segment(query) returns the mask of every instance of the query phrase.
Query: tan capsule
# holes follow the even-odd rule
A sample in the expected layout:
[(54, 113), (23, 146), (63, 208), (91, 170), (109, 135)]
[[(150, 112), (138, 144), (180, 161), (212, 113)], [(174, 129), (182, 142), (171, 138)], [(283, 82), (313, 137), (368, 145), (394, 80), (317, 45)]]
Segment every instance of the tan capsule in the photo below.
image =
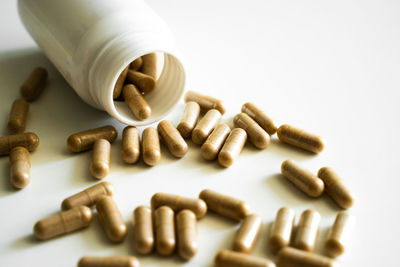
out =
[(234, 117), (233, 121), (236, 128), (241, 128), (245, 130), (251, 143), (256, 147), (260, 149), (264, 149), (267, 148), (270, 142), (270, 138), (267, 132), (262, 128), (250, 117), (245, 113), (240, 113)]
[(23, 98), (28, 101), (30, 102), (36, 100), (43, 90), (48, 75), (47, 70), (41, 67), (36, 67), (32, 72), (29, 77), (28, 77), (20, 88), (20, 92)]
[(132, 256), (86, 256), (81, 258), (78, 264), (78, 267), (139, 267), (140, 265), (139, 261), (136, 257)]
[(342, 208), (347, 209), (353, 206), (354, 202), (354, 196), (352, 192), (346, 186), (341, 178), (332, 168), (328, 167), (322, 167), (318, 172), (318, 177), (321, 178), (325, 185), (325, 190), (332, 199)]
[(84, 206), (80, 206), (69, 210), (61, 212), (41, 220), (36, 223), (34, 227), (34, 234), (37, 239), (41, 240), (45, 240), (67, 233), (86, 227), (91, 223), (93, 218), (93, 214), (90, 208)]
[(149, 127), (144, 130), (142, 136), (142, 146), (143, 154), (142, 156), (145, 163), (150, 166), (154, 166), (154, 165), (158, 164), (161, 158), (161, 154), (159, 136), (157, 131), (155, 128)]
[(168, 120), (162, 120), (158, 125), (158, 131), (163, 141), (166, 145), (171, 154), (175, 157), (180, 158), (184, 156), (187, 152), (188, 148), (187, 144), (179, 132), (172, 123)]
[(179, 212), (176, 217), (178, 246), (178, 253), (182, 259), (188, 260), (195, 256), (197, 252), (198, 248), (197, 225), (196, 215), (191, 211), (186, 209)]
[(20, 146), (25, 147), (29, 152), (33, 151), (38, 147), (39, 143), (39, 139), (37, 135), (33, 133), (29, 132), (28, 133), (24, 133), (0, 137), (0, 156), (4, 155), (8, 155), (14, 147)]
[(105, 139), (112, 143), (116, 139), (118, 134), (116, 129), (113, 126), (109, 125), (76, 133), (69, 136), (67, 143), (68, 149), (72, 152), (79, 152), (91, 149), (96, 140), (101, 139)]
[(142, 66), (140, 70), (143, 73), (151, 76), (155, 81), (157, 78), (157, 54), (155, 53), (150, 53), (142, 56), (143, 61)]
[(207, 205), (208, 210), (210, 210), (220, 215), (234, 220), (239, 221), (245, 217), (250, 214), (250, 209), (248, 204), (244, 201), (213, 191), (213, 190), (206, 189), (200, 192), (199, 198), (205, 201)]
[(127, 80), (136, 85), (136, 86), (140, 92), (144, 93), (144, 94), (152, 92), (155, 88), (156, 82), (152, 76), (144, 74), (144, 73), (137, 71), (129, 70), (127, 76)]
[(134, 210), (133, 215), (133, 223), (134, 241), (134, 245), (137, 252), (141, 254), (149, 254), (153, 250), (154, 244), (153, 222), (152, 221), (152, 213), (150, 208), (145, 206), (139, 206)]
[(7, 127), (8, 127), (8, 131), (13, 134), (19, 133), (23, 133), (25, 130), (26, 126), (26, 122), (29, 109), (29, 103), (25, 100), (21, 98), (17, 99), (13, 102), (11, 110), (9, 116)]
[(220, 100), (215, 98), (192, 91), (187, 91), (184, 97), (185, 102), (193, 101), (198, 103), (202, 112), (206, 112), (212, 109), (216, 109), (217, 110), (223, 115), (226, 111), (223, 101)]
[(130, 69), (135, 71), (140, 69), (142, 67), (143, 61), (142, 57), (140, 57), (131, 62), (130, 66), (129, 67)]
[(125, 238), (127, 234), (127, 227), (123, 219), (119, 209), (114, 199), (110, 196), (105, 196), (96, 202), (96, 209), (98, 214), (99, 220), (107, 236), (111, 241), (116, 242), (122, 242)]
[(221, 114), (218, 110), (212, 109), (211, 108), (197, 124), (193, 130), (192, 133), (192, 141), (196, 144), (201, 145), (206, 139), (217, 125), (221, 118)]
[(128, 126), (124, 128), (122, 136), (121, 153), (121, 154), (123, 161), (129, 164), (133, 164), (137, 162), (139, 158), (140, 154), (140, 136), (139, 131), (136, 127), (132, 126)]
[(295, 212), (290, 208), (286, 207), (283, 207), (278, 210), (275, 221), (273, 224), (269, 240), (269, 244), (273, 253), (277, 253), (281, 249), (289, 246), (293, 229), (295, 216)]
[(319, 230), (319, 225), (321, 218), (320, 214), (313, 210), (306, 210), (301, 214), (299, 222), (297, 226), (293, 246), (296, 248), (307, 251), (313, 251), (315, 246), (316, 240)]
[(238, 157), (240, 154), (246, 142), (247, 138), (247, 136), (246, 131), (240, 128), (234, 128), (230, 133), (227, 138), (224, 144), (219, 153), (218, 157), (218, 161), (220, 165), (227, 168), (227, 167), (231, 166)]
[(336, 257), (342, 255), (345, 251), (349, 238), (349, 233), (351, 230), (354, 222), (354, 218), (348, 213), (344, 211), (340, 211), (337, 215), (333, 225), (328, 234), (327, 240), (325, 244), (325, 250), (327, 251), (328, 255), (332, 257)]
[(270, 259), (264, 258), (254, 256), (243, 253), (233, 251), (225, 250), (221, 250), (216, 256), (214, 261), (215, 263), (215, 267), (275, 267), (275, 265)]
[(166, 206), (159, 207), (154, 213), (154, 217), (156, 237), (156, 249), (159, 254), (165, 256), (171, 255), (174, 252), (176, 244), (175, 236), (174, 213), (172, 209)]
[(200, 152), (203, 158), (207, 160), (213, 160), (217, 158), (218, 154), (229, 134), (231, 130), (229, 126), (226, 124), (219, 124), (208, 137), (201, 147)]
[(269, 116), (265, 114), (265, 112), (260, 109), (255, 105), (252, 103), (248, 103), (243, 104), (241, 111), (249, 116), (255, 121), (270, 135), (272, 135), (276, 133), (277, 129), (277, 127)]
[(239, 252), (250, 254), (251, 253), (257, 240), (259, 236), (262, 225), (262, 220), (260, 216), (256, 214), (250, 214), (243, 219), (239, 228), (236, 232), (233, 241), (232, 246), (232, 250)]
[(199, 117), (200, 111), (200, 107), (197, 102), (190, 101), (186, 103), (186, 104), (181, 121), (180, 122), (177, 127), (178, 130), (181, 134), (183, 138), (188, 138), (190, 137)]
[(12, 149), (10, 153), (9, 159), (10, 169), (10, 182), (14, 188), (21, 189), (27, 186), (31, 179), (30, 166), (31, 168), (29, 151), (25, 148), (20, 146)]
[(110, 159), (111, 147), (110, 142), (104, 139), (99, 139), (94, 143), (91, 161), (90, 166), (90, 171), (93, 177), (97, 179), (102, 179), (108, 175), (110, 168)]
[(121, 95), (122, 89), (124, 85), (129, 68), (129, 66), (127, 66), (121, 73), (118, 78), (114, 87), (113, 94), (113, 99), (116, 99)]
[(151, 116), (151, 109), (149, 105), (142, 95), (138, 90), (135, 85), (131, 84), (128, 84), (123, 87), (123, 94), (125, 101), (127, 104), (129, 108), (139, 121), (140, 120), (144, 120)]
[(305, 251), (290, 247), (285, 247), (279, 251), (278, 256), (278, 267), (301, 267), (305, 266), (310, 267), (331, 267), (335, 266), (333, 260), (327, 257), (310, 252)]
[(277, 131), (277, 134), (280, 141), (293, 146), (315, 153), (319, 153), (323, 151), (324, 147), (324, 142), (322, 138), (316, 135), (307, 132), (301, 129), (286, 124), (279, 127)]
[(292, 160), (285, 160), (281, 166), (281, 171), (282, 175), (295, 185), (298, 188), (309, 196), (312, 197), (318, 197), (322, 195), (324, 191), (324, 184), (322, 180), (306, 169), (305, 169)]
[(181, 196), (173, 194), (163, 193), (157, 193), (152, 196), (151, 201), (151, 205), (153, 210), (155, 210), (162, 206), (167, 206), (171, 208), (174, 212), (178, 212), (182, 210), (186, 209), (190, 210), (195, 213), (198, 219), (199, 219), (206, 215), (207, 210), (207, 206), (205, 202), (201, 199), (191, 198)]
[(108, 182), (102, 182), (97, 184), (75, 194), (63, 200), (61, 207), (62, 210), (65, 210), (80, 206), (84, 206), (91, 207), (96, 204), (98, 200), (105, 196), (112, 196), (114, 193), (114, 187), (112, 183)]

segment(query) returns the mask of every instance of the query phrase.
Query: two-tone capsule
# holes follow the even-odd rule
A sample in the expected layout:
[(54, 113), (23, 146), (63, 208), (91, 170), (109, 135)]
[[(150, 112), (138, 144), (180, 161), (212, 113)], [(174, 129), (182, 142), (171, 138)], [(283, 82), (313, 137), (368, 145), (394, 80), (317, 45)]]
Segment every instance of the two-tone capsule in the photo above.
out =
[(202, 112), (206, 112), (212, 109), (216, 109), (217, 110), (223, 115), (226, 111), (223, 101), (220, 100), (210, 96), (205, 95), (192, 91), (187, 91), (184, 97), (185, 102), (193, 101), (199, 104), (200, 107)]
[(121, 73), (117, 79), (116, 83), (114, 87), (113, 94), (113, 99), (116, 99), (121, 95), (122, 89), (124, 85), (129, 68), (129, 66), (127, 66)]
[(319, 153), (323, 151), (324, 147), (325, 147), (323, 139), (319, 136), (310, 133), (298, 128), (285, 124), (278, 128), (277, 133), (279, 140), (284, 143), (315, 153)]
[(334, 257), (340, 256), (345, 252), (347, 244), (349, 240), (349, 235), (354, 223), (354, 217), (347, 212), (342, 211), (337, 214), (334, 223), (332, 227), (329, 231), (327, 239), (325, 243), (325, 249), (329, 256)]
[(254, 120), (270, 135), (271, 135), (275, 134), (277, 130), (277, 126), (276, 126), (271, 118), (262, 110), (252, 103), (248, 103), (243, 104), (241, 111), (249, 116)]
[(132, 256), (86, 256), (81, 258), (78, 264), (78, 267), (139, 267), (140, 265), (139, 261), (136, 257)]
[(272, 226), (269, 240), (269, 244), (273, 253), (277, 253), (281, 249), (289, 246), (293, 230), (295, 216), (295, 212), (290, 208), (286, 207), (283, 207), (278, 210), (275, 221)]
[(243, 219), (239, 228), (236, 232), (232, 244), (232, 250), (239, 252), (246, 253), (251, 253), (253, 249), (260, 232), (262, 225), (262, 220), (260, 216), (256, 214), (250, 214)]
[(24, 82), (20, 88), (20, 92), (23, 98), (28, 101), (30, 102), (36, 100), (42, 92), (45, 86), (46, 80), (48, 75), (47, 70), (41, 67), (36, 67), (29, 76)]
[(129, 70), (127, 74), (127, 80), (136, 85), (140, 92), (142, 92), (145, 94), (150, 92), (153, 91), (156, 85), (156, 82), (152, 76), (143, 73), (138, 71), (130, 70)]
[(10, 174), (10, 182), (13, 187), (19, 189), (26, 187), (29, 183), (31, 179), (30, 166), (31, 168), (30, 159), (30, 155), (28, 150), (24, 147), (19, 146), (12, 149), (9, 156)]
[(315, 246), (316, 240), (319, 230), (319, 225), (321, 218), (320, 214), (316, 211), (312, 210), (306, 210), (301, 214), (299, 222), (297, 226), (293, 246), (296, 248), (307, 251), (313, 251)]
[(90, 171), (93, 177), (97, 179), (102, 179), (108, 175), (110, 168), (110, 163), (111, 145), (109, 141), (105, 139), (98, 139), (100, 140), (96, 140), (93, 146), (92, 156), (90, 164)]
[(7, 126), (9, 133), (13, 134), (20, 133), (24, 132), (26, 127), (26, 122), (29, 109), (29, 103), (25, 100), (21, 98), (17, 99), (13, 102), (8, 121)]
[(327, 257), (317, 254), (310, 252), (305, 251), (290, 247), (285, 247), (279, 251), (278, 256), (278, 267), (298, 267), (302, 266), (323, 267), (334, 267), (334, 261)]
[(246, 142), (247, 138), (247, 136), (246, 131), (240, 128), (234, 128), (230, 133), (227, 138), (219, 153), (218, 157), (218, 161), (220, 165), (226, 168), (231, 166), (238, 157), (240, 154)]
[(179, 131), (183, 138), (188, 138), (190, 137), (199, 117), (200, 111), (200, 107), (198, 103), (192, 101), (188, 101), (190, 102), (187, 102), (184, 110), (182, 118), (177, 127), (178, 131)]
[(69, 136), (67, 140), (67, 146), (70, 151), (75, 153), (85, 151), (91, 149), (96, 140), (101, 139), (105, 139), (111, 143), (114, 142), (118, 134), (116, 129), (113, 126), (109, 125), (76, 133)]
[(158, 133), (156, 129), (152, 127), (149, 127), (144, 130), (142, 134), (142, 154), (143, 160), (147, 165), (152, 166), (158, 164), (161, 159), (161, 157), (160, 142)]
[(200, 152), (202, 157), (207, 160), (213, 160), (217, 158), (218, 154), (225, 142), (231, 130), (229, 126), (226, 124), (219, 124), (208, 137), (201, 147)]
[(124, 162), (129, 163), (127, 164), (132, 164), (136, 163), (139, 159), (140, 153), (140, 136), (139, 131), (136, 127), (132, 126), (128, 126), (124, 128), (122, 136), (121, 151), (121, 156)]
[(177, 241), (178, 253), (182, 259), (188, 260), (195, 256), (197, 252), (198, 248), (197, 233), (197, 222), (196, 215), (190, 210), (185, 209), (179, 212), (176, 217)]
[(214, 129), (220, 120), (222, 115), (219, 111), (215, 109), (211, 109), (202, 117), (195, 127), (192, 132), (192, 141), (196, 144), (201, 145), (206, 139)]
[(144, 255), (149, 253), (153, 250), (154, 244), (154, 237), (152, 217), (152, 213), (151, 208), (144, 206), (139, 206), (134, 210), (133, 215), (133, 222), (134, 242), (134, 246), (137, 252)]
[[(122, 93), (127, 104), (129, 108), (138, 120), (144, 120), (150, 117), (151, 115), (151, 109), (149, 105), (142, 95), (136, 87), (136, 86), (132, 84), (128, 84), (123, 87)], [(129, 74), (128, 72), (128, 76), (129, 78)]]
[(216, 256), (214, 260), (215, 267), (275, 267), (275, 265), (270, 259), (264, 258), (254, 256), (244, 253), (226, 250), (221, 250)]
[(172, 123), (168, 120), (162, 120), (158, 125), (158, 131), (163, 141), (166, 145), (171, 154), (175, 157), (180, 158), (184, 156), (187, 152), (188, 151), (188, 147), (185, 141), (179, 132)]
[(10, 153), (12, 149), (18, 146), (20, 146), (25, 147), (28, 151), (32, 152), (33, 151), (38, 147), (39, 143), (39, 139), (37, 135), (33, 133), (29, 132), (28, 133), (24, 133), (11, 135), (0, 137), (0, 156), (7, 155)]
[(156, 237), (156, 249), (159, 255), (166, 256), (171, 255), (174, 251), (176, 246), (175, 231), (174, 216), (174, 212), (171, 208), (166, 206), (163, 206), (154, 211), (154, 218)]
[(234, 117), (233, 121), (236, 128), (241, 128), (245, 130), (251, 143), (257, 148), (259, 149), (263, 149), (267, 148), (270, 142), (270, 137), (266, 131), (258, 125), (256, 121), (255, 121), (245, 113), (240, 113)]
[(96, 202), (96, 208), (98, 215), (99, 220), (107, 236), (111, 241), (116, 242), (122, 242), (125, 238), (127, 234), (127, 227), (123, 219), (119, 209), (113, 198), (110, 196), (105, 196)]

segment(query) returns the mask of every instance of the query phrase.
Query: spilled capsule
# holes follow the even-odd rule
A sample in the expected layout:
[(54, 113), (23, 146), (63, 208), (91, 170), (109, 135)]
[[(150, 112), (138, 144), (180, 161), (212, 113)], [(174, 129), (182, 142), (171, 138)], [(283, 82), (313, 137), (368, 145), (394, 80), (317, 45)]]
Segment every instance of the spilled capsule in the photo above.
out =
[(280, 141), (293, 146), (315, 153), (319, 153), (323, 151), (325, 146), (322, 138), (314, 134), (309, 133), (304, 130), (285, 124), (278, 128), (277, 133), (278, 137)]
[(236, 128), (241, 128), (245, 130), (251, 143), (257, 148), (259, 149), (263, 149), (267, 148), (270, 142), (270, 137), (266, 131), (262, 128), (250, 117), (245, 113), (240, 113), (234, 117), (233, 121)]

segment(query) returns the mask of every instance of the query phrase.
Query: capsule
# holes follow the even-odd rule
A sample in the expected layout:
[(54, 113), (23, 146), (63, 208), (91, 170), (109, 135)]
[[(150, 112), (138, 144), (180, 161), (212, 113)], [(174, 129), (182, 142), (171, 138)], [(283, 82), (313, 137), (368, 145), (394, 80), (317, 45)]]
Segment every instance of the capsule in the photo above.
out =
[(112, 183), (108, 182), (101, 182), (84, 190), (73, 195), (63, 200), (61, 207), (62, 210), (67, 210), (76, 207), (80, 206), (84, 206), (91, 207), (95, 205), (98, 200), (105, 196), (112, 196), (114, 193), (114, 187)]
[(220, 100), (215, 98), (192, 91), (187, 91), (184, 98), (185, 102), (193, 101), (198, 103), (202, 112), (206, 112), (212, 109), (216, 109), (217, 110), (223, 115), (226, 111), (223, 101)]
[(144, 74), (144, 73), (137, 71), (129, 70), (127, 76), (127, 80), (134, 84), (138, 88), (140, 92), (144, 93), (144, 94), (152, 92), (155, 88), (156, 82), (152, 76)]
[(234, 128), (230, 133), (227, 138), (218, 156), (218, 161), (221, 166), (226, 167), (226, 168), (231, 166), (238, 157), (240, 154), (246, 142), (247, 138), (247, 136), (246, 131), (240, 128)]
[(142, 67), (143, 61), (142, 57), (140, 57), (136, 59), (130, 63), (129, 69), (136, 71), (140, 69)]
[(7, 123), (8, 130), (11, 134), (22, 133), (25, 131), (26, 126), (26, 122), (29, 109), (29, 103), (25, 100), (21, 98), (17, 99), (13, 102), (11, 110), (9, 115), (8, 124)]
[(69, 150), (76, 153), (92, 149), (93, 145), (97, 139), (107, 139), (110, 143), (114, 142), (118, 134), (116, 129), (113, 126), (109, 125), (105, 126), (80, 132), (70, 135), (67, 141), (67, 145)]
[(166, 206), (159, 207), (154, 213), (154, 217), (156, 237), (156, 249), (159, 254), (163, 256), (167, 256), (170, 255), (174, 252), (176, 244), (175, 236), (174, 213), (172, 209)]
[(93, 218), (93, 214), (90, 208), (84, 206), (80, 206), (69, 210), (61, 212), (41, 220), (36, 223), (34, 227), (34, 234), (37, 239), (41, 240), (45, 240), (67, 233), (86, 227), (91, 223)]
[(249, 206), (246, 202), (214, 191), (207, 189), (200, 192), (199, 198), (205, 201), (208, 209), (220, 215), (234, 220), (239, 221), (245, 217), (250, 214), (250, 210)]
[(332, 168), (328, 167), (322, 167), (318, 172), (318, 177), (321, 178), (325, 185), (325, 190), (332, 199), (342, 208), (347, 209), (353, 206), (354, 202), (354, 197), (352, 192), (346, 186), (341, 178)]
[(155, 81), (157, 78), (157, 54), (155, 53), (150, 53), (142, 56), (143, 62), (140, 71), (145, 74), (150, 75)]
[(33, 151), (38, 147), (39, 143), (39, 139), (37, 135), (33, 133), (29, 132), (27, 133), (23, 133), (12, 135), (11, 135), (0, 137), (0, 156), (4, 155), (8, 155), (14, 147), (20, 146), (25, 147), (29, 152)]
[(140, 265), (139, 261), (136, 257), (132, 256), (86, 256), (81, 258), (78, 264), (78, 267), (139, 267)]
[(206, 139), (217, 125), (221, 118), (221, 114), (218, 110), (212, 109), (211, 108), (197, 124), (193, 130), (192, 133), (192, 141), (196, 144), (201, 145)]
[(129, 66), (122, 71), (118, 78), (114, 87), (113, 94), (113, 99), (116, 99), (121, 95), (122, 89), (124, 85), (129, 68)]
[(158, 131), (163, 141), (166, 145), (171, 154), (175, 157), (180, 158), (184, 156), (187, 152), (188, 151), (188, 147), (185, 141), (179, 132), (172, 123), (168, 120), (162, 120), (158, 125)]
[(148, 165), (151, 166), (158, 164), (161, 158), (161, 154), (159, 136), (157, 131), (155, 128), (149, 127), (144, 130), (142, 136), (143, 161)]
[(299, 222), (297, 226), (294, 242), (294, 247), (302, 250), (309, 251), (313, 251), (315, 246), (316, 240), (318, 233), (321, 217), (319, 213), (313, 210), (306, 210), (301, 214)]
[(198, 247), (197, 228), (197, 224), (196, 215), (192, 211), (188, 210), (183, 210), (178, 213), (176, 217), (176, 221), (178, 245), (178, 253), (181, 258), (188, 260), (195, 256), (197, 252)]
[(282, 175), (294, 184), (298, 188), (305, 193), (310, 197), (318, 197), (322, 195), (324, 191), (324, 184), (322, 180), (316, 176), (311, 172), (303, 168), (296, 163), (292, 160), (285, 160), (281, 166), (281, 171)]
[(241, 128), (245, 130), (251, 143), (257, 148), (259, 149), (263, 149), (267, 148), (270, 142), (270, 138), (267, 132), (262, 128), (250, 117), (245, 113), (240, 113), (234, 117), (233, 121), (236, 128)]
[(134, 210), (133, 215), (133, 223), (134, 241), (134, 245), (137, 252), (144, 255), (152, 252), (154, 245), (154, 235), (153, 230), (152, 213), (150, 208), (145, 206), (139, 206)]
[(329, 256), (336, 257), (342, 255), (345, 251), (346, 246), (349, 238), (349, 234), (354, 223), (354, 218), (348, 213), (344, 211), (340, 211), (337, 215), (333, 225), (328, 234), (327, 240), (325, 244), (325, 249)]
[(307, 132), (301, 129), (286, 124), (280, 126), (277, 131), (278, 138), (281, 142), (315, 153), (319, 153), (323, 151), (324, 147), (324, 142), (322, 138), (316, 135)]
[(239, 252), (246, 253), (248, 254), (252, 252), (257, 239), (259, 236), (262, 225), (262, 220), (260, 216), (256, 214), (250, 214), (243, 219), (239, 228), (236, 232), (233, 241), (232, 246), (232, 250)]
[(133, 126), (128, 126), (124, 128), (122, 138), (121, 150), (121, 154), (123, 161), (129, 164), (133, 164), (137, 162), (139, 160), (140, 152), (140, 136), (139, 132), (137, 128)]
[(180, 122), (177, 127), (178, 131), (179, 131), (183, 138), (188, 138), (190, 137), (199, 117), (200, 111), (200, 107), (198, 103), (191, 101), (190, 101), (186, 103), (186, 104), (181, 121)]
[(125, 101), (127, 104), (129, 108), (139, 121), (140, 120), (144, 120), (151, 116), (151, 109), (149, 105), (142, 95), (138, 90), (135, 85), (131, 84), (128, 84), (123, 87), (123, 94)]
[(152, 196), (151, 201), (151, 205), (153, 210), (155, 210), (162, 206), (167, 206), (171, 208), (174, 212), (178, 212), (182, 210), (186, 209), (190, 210), (195, 213), (198, 219), (199, 219), (206, 215), (207, 210), (207, 206), (205, 202), (201, 199), (189, 198), (173, 194), (163, 193), (157, 193)]
[(36, 67), (32, 72), (29, 77), (28, 77), (20, 88), (20, 92), (22, 96), (25, 100), (30, 102), (36, 100), (42, 92), (44, 88), (46, 81), (48, 75), (47, 70), (41, 67)]
[(285, 247), (279, 251), (278, 256), (278, 267), (301, 267), (305, 266), (310, 267), (331, 267), (335, 266), (333, 260), (327, 257), (310, 252), (305, 251), (290, 247)]
[(29, 151), (25, 148), (20, 146), (12, 149), (10, 153), (9, 161), (10, 167), (10, 182), (14, 188), (21, 189), (27, 186), (30, 182), (31, 179), (30, 166), (31, 168)]
[(229, 134), (231, 130), (229, 126), (226, 124), (219, 124), (208, 137), (201, 147), (200, 152), (202, 157), (206, 160), (214, 160), (217, 158), (218, 154)]
[(221, 250), (216, 256), (214, 261), (215, 263), (215, 267), (275, 267), (275, 264), (271, 260), (264, 258), (254, 256), (243, 253), (233, 251), (225, 250)]
[(241, 111), (249, 116), (255, 121), (257, 122), (259, 126), (265, 130), (269, 135), (272, 135), (276, 133), (277, 129), (277, 127), (269, 116), (265, 114), (265, 112), (260, 109), (255, 105), (252, 103), (248, 102), (243, 105)]
[(110, 142), (104, 139), (99, 139), (94, 143), (91, 161), (90, 166), (90, 171), (93, 177), (97, 179), (102, 179), (108, 175), (110, 167), (110, 159), (111, 147)]
[(99, 220), (107, 236), (111, 241), (116, 242), (121, 242), (125, 239), (127, 232), (127, 227), (123, 219), (119, 209), (113, 198), (110, 196), (105, 196), (96, 202), (96, 209), (98, 214)]
[(275, 221), (273, 224), (269, 240), (269, 244), (273, 253), (277, 253), (281, 249), (290, 245), (291, 236), (292, 234), (295, 216), (295, 212), (290, 208), (286, 207), (283, 207), (278, 210)]

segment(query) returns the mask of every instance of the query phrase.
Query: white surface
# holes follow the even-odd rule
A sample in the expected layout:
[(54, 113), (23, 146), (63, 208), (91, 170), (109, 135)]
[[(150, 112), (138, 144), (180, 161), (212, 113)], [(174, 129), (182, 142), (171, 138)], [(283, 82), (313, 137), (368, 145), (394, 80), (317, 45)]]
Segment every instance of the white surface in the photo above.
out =
[[(36, 65), (44, 65), (49, 71), (49, 83), (39, 100), (31, 105), (27, 130), (36, 132), (42, 140), (38, 150), (32, 154), (32, 181), (28, 187), (20, 191), (13, 190), (8, 183), (8, 157), (1, 157), (0, 208), (1, 215), (0, 240), (0, 266), (74, 266), (82, 255), (136, 254), (132, 247), (131, 213), (137, 205), (147, 204), (155, 192), (162, 191), (195, 197), (203, 188), (211, 188), (247, 200), (256, 212), (262, 214), (264, 226), (254, 254), (271, 257), (267, 244), (268, 231), (278, 208), (285, 205), (295, 208), (297, 220), (302, 210), (312, 207), (321, 213), (322, 219), (317, 252), (323, 252), (321, 245), (339, 209), (327, 196), (317, 200), (309, 199), (279, 175), (281, 161), (289, 158), (297, 160), (314, 172), (326, 165), (334, 167), (347, 181), (357, 195), (356, 206), (350, 211), (358, 219), (347, 253), (338, 260), (343, 266), (396, 266), (399, 234), (398, 189), (400, 185), (398, 172), (400, 141), (399, 115), (400, 59), (400, 1), (252, 1), (248, 3), (233, 1), (149, 1), (150, 5), (165, 19), (172, 29), (189, 67), (187, 88), (225, 99), (228, 112), (222, 119), (229, 123), (245, 101), (252, 101), (265, 109), (278, 124), (290, 123), (324, 136), (327, 141), (327, 148), (321, 155), (313, 156), (280, 144), (275, 137), (268, 149), (260, 152), (248, 144), (235, 165), (225, 171), (216, 162), (204, 162), (200, 157), (199, 148), (191, 143), (189, 152), (182, 160), (176, 160), (164, 149), (163, 159), (157, 167), (149, 168), (142, 163), (132, 166), (125, 165), (120, 158), (120, 136), (112, 147), (112, 171), (106, 179), (116, 185), (116, 200), (129, 226), (129, 234), (124, 243), (115, 245), (107, 240), (96, 218), (88, 229), (45, 242), (36, 242), (32, 236), (32, 227), (36, 221), (58, 211), (62, 199), (95, 183), (88, 171), (90, 152), (74, 155), (67, 152), (66, 137), (77, 131), (110, 123), (122, 130), (122, 126), (102, 112), (93, 109), (80, 100), (37, 48), (22, 26), (17, 16), (15, 1), (0, 1), (0, 68), (2, 131), (6, 135), (6, 122), (12, 101), (19, 96), (19, 85)], [(199, 224), (199, 250), (197, 256), (186, 264), (177, 257), (139, 256), (142, 266), (211, 266), (214, 255), (221, 249), (228, 248), (237, 225), (213, 215), (207, 215)], [(182, 101), (169, 117), (176, 124), (179, 120), (184, 106)]]

